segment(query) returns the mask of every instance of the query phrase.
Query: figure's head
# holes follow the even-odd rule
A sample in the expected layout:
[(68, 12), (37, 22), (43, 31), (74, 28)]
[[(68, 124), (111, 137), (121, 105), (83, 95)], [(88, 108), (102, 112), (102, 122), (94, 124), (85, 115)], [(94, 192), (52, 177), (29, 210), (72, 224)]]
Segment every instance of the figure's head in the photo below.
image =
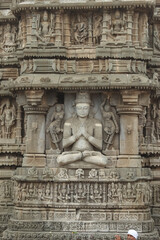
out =
[(138, 234), (135, 230), (131, 229), (130, 231), (129, 229), (127, 236), (127, 240), (137, 240), (138, 238)]
[(115, 19), (120, 19), (121, 15), (120, 16), (120, 11), (117, 9), (115, 13)]
[(90, 104), (86, 103), (77, 103), (76, 106), (76, 112), (79, 117), (84, 118), (88, 116), (89, 114), (90, 108)]
[(10, 108), (10, 104), (9, 99), (6, 103), (6, 108), (9, 109)]
[(60, 104), (56, 104), (56, 112), (61, 112), (62, 108), (62, 105)]
[(48, 15), (47, 11), (44, 11), (43, 18), (44, 21), (48, 21)]
[(9, 32), (11, 31), (11, 26), (12, 25), (8, 24), (6, 26), (6, 31)]
[(75, 100), (76, 106), (76, 112), (79, 117), (84, 118), (88, 116), (89, 115), (90, 107), (91, 103), (90, 96), (87, 92), (79, 92), (76, 97), (76, 102)]

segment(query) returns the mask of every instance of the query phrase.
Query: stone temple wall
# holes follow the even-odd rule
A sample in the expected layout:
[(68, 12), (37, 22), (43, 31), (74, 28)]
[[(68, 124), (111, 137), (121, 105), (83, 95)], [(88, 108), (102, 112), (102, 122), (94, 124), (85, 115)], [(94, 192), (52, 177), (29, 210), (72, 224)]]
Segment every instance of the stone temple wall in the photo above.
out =
[(11, 240), (113, 240), (115, 234), (119, 234), (124, 240), (128, 229), (132, 228), (138, 231), (140, 240), (160, 240), (160, 69), (160, 1), (150, 0), (21, 0), (4, 1), (1, 0), (0, 5), (0, 240)]

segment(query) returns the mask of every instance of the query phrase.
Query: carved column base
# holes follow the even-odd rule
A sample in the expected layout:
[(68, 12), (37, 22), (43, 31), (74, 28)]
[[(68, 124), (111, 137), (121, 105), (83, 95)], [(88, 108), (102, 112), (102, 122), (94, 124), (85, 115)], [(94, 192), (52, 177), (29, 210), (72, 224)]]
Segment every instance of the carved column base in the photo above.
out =
[(140, 156), (138, 155), (121, 155), (118, 157), (117, 166), (117, 167), (122, 168), (130, 168), (141, 167), (142, 160)]
[(45, 154), (25, 154), (24, 157), (23, 161), (23, 165), (21, 166), (26, 167), (34, 167), (32, 166), (41, 167), (45, 167), (46, 165), (46, 158)]

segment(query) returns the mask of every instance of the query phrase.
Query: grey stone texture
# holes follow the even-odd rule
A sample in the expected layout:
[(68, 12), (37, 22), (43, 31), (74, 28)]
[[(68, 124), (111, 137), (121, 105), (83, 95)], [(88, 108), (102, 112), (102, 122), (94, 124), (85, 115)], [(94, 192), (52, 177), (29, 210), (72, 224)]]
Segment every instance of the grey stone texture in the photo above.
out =
[(0, 5), (0, 240), (113, 240), (117, 233), (124, 240), (129, 229), (135, 229), (139, 235), (139, 240), (160, 240), (160, 76), (160, 1), (150, 0), (17, 0), (4, 1), (1, 0)]

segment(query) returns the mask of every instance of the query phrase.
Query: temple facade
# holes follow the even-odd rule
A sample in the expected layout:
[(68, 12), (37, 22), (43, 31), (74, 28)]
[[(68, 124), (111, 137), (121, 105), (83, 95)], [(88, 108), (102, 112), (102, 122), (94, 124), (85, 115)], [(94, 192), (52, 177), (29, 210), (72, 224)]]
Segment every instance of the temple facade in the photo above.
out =
[(160, 1), (151, 0), (0, 0), (0, 7), (0, 240), (113, 240), (117, 233), (121, 236), (122, 240), (126, 239), (126, 234), (129, 229), (135, 229), (139, 235), (139, 240), (160, 240), (160, 234)]

